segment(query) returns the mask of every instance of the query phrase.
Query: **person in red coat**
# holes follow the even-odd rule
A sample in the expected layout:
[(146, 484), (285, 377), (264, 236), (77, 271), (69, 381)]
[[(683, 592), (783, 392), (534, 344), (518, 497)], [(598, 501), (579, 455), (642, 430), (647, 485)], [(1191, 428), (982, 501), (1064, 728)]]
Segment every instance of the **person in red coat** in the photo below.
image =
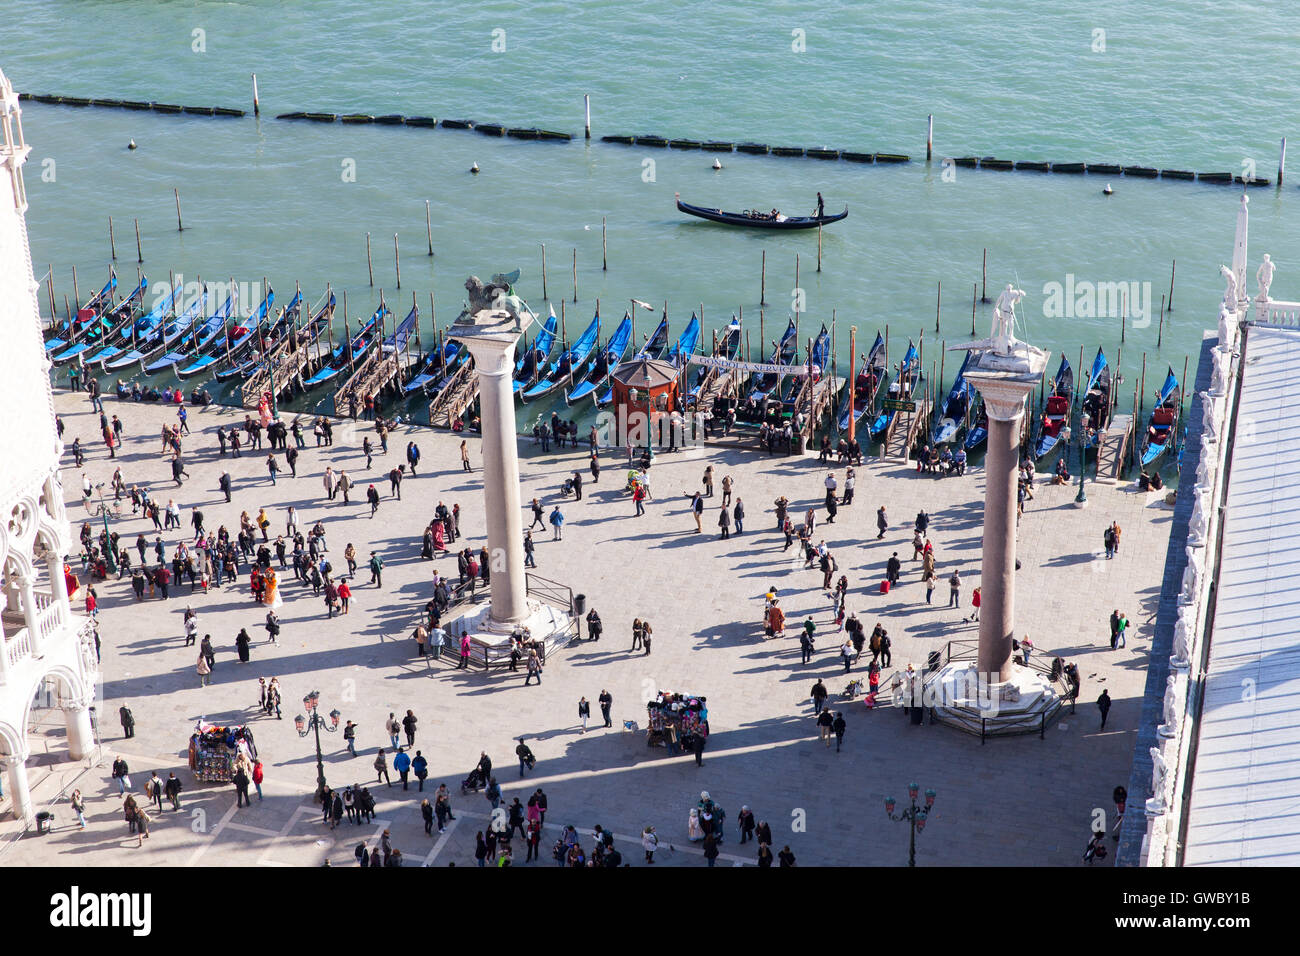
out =
[(259, 801), (263, 799), (261, 785), (263, 781), (263, 763), (258, 759), (253, 765), (252, 781), (258, 794)]

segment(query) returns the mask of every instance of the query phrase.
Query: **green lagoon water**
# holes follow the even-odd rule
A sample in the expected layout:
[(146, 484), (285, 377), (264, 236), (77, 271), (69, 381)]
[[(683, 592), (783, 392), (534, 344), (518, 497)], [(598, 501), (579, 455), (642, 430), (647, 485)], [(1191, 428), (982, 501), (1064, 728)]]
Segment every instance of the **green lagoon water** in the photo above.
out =
[[(220, 119), (24, 104), (30, 232), (38, 275), (52, 262), (60, 309), (75, 264), (83, 300), (109, 266), (108, 216), (116, 223), (119, 273), (127, 284), (136, 262), (131, 219), (139, 217), (147, 274), (269, 279), (283, 302), (297, 281), (314, 302), (327, 284), (347, 293), (351, 317), (371, 313), (381, 288), (398, 315), (417, 293), (427, 330), (429, 291), (435, 292), (440, 327), (459, 312), (466, 275), (522, 269), (518, 291), (543, 314), (540, 244), (547, 244), (551, 304), (565, 297), (570, 337), (584, 327), (599, 296), (608, 335), (631, 297), (667, 305), (675, 333), (702, 303), (706, 337), (741, 307), (757, 352), (761, 254), (767, 251), (766, 339), (776, 336), (789, 317), (797, 253), (806, 301), (800, 337), (811, 336), (836, 313), (842, 374), (851, 324), (867, 339), (888, 322), (894, 342), (926, 332), (928, 366), (934, 350), (936, 284), (944, 285), (940, 336), (950, 344), (970, 336), (972, 291), (987, 247), (990, 297), (1009, 280), (1029, 293), (1021, 308), (1028, 339), (1072, 358), (1119, 345), (1119, 317), (1048, 317), (1048, 282), (1150, 282), (1154, 299), (1151, 326), (1127, 331), (1120, 407), (1127, 409), (1145, 350), (1148, 393), (1197, 349), (1223, 291), (1217, 267), (1230, 259), (1239, 187), (1113, 177), (1114, 196), (1102, 196), (1103, 178), (942, 168), (945, 155), (1117, 163), (1240, 173), (1252, 159), (1260, 176), (1275, 177), (1280, 136), (1299, 136), (1297, 26), (1267, 4), (959, 2), (631, 4), (615, 2), (447, 5), (412, 3), (49, 2), (0, 6), (0, 66), (20, 90), (249, 108), (251, 72), (260, 78), (262, 119)], [(722, 154), (723, 171), (711, 170), (712, 154), (601, 144), (605, 133), (641, 133), (912, 154), (912, 164), (891, 166)], [(1265, 250), (1278, 262), (1275, 297), (1300, 298), (1297, 170), (1284, 189), (1251, 189), (1251, 272)], [(819, 275), (816, 232), (778, 235), (713, 226), (678, 214), (672, 196), (711, 206), (809, 212), (820, 189), (830, 210), (849, 205), (849, 220), (826, 229)], [(493, 139), (474, 132), (275, 121), (288, 110), (428, 115), (573, 131), (572, 144)], [(1175, 310), (1167, 317), (1160, 349), (1154, 317), (1177, 259)], [(594, 141), (582, 142), (582, 94), (592, 94)], [(935, 114), (935, 163), (924, 163), (926, 114)], [(402, 291), (396, 292), (391, 237), (400, 234)], [(425, 200), (431, 203), (435, 257), (426, 255)], [(374, 243), (375, 289), (367, 283), (365, 233)], [(176, 232), (172, 187), (180, 188), (186, 230)], [(609, 270), (601, 272), (601, 218), (608, 220)], [(574, 304), (570, 261), (577, 249), (579, 302)], [(986, 335), (991, 306), (980, 306), (977, 327)], [(638, 336), (654, 321), (642, 312)]]

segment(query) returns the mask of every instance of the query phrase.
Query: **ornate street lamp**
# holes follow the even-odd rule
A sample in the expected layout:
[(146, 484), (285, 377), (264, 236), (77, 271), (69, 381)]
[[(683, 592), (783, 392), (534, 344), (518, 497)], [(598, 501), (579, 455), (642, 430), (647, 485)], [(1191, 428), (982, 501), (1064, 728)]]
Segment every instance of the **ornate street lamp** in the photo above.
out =
[[(1086, 467), (1086, 445), (1088, 428), (1086, 417), (1081, 408), (1081, 418), (1079, 432), (1079, 447), (1080, 461), (1079, 490), (1074, 500), (1077, 507), (1084, 507), (1087, 503), (1087, 499), (1084, 486)], [(1100, 456), (1100, 445), (1097, 452)]]
[(319, 692), (314, 690), (303, 698), (303, 704), (309, 716), (297, 715), (294, 719), (295, 728), (300, 737), (305, 737), (314, 731), (318, 775), (316, 796), (319, 800), (327, 786), (323, 768), (323, 758), (319, 733), (322, 728), (331, 733), (338, 730), (341, 714), (336, 708), (329, 713), (329, 722), (318, 712)]
[[(109, 531), (108, 518), (111, 508), (105, 504), (103, 492), (104, 482), (99, 482), (94, 485), (99, 501), (97, 507), (92, 511), (87, 503), (87, 510), (91, 512), (92, 517), (98, 517), (102, 519), (104, 532), (106, 557), (106, 570), (111, 574), (116, 574), (118, 569), (117, 561), (111, 535)], [(116, 515), (120, 515), (120, 507), (116, 509)]]
[(916, 834), (923, 831), (927, 817), (933, 806), (937, 795), (935, 789), (925, 789), (924, 794), (924, 806), (918, 806), (917, 799), (920, 792), (918, 784), (910, 782), (908, 789), (910, 807), (899, 814), (895, 815), (896, 800), (892, 797), (885, 798), (885, 807), (887, 816), (896, 822), (908, 822), (911, 828), (910, 835), (909, 866), (915, 867), (915, 842)]

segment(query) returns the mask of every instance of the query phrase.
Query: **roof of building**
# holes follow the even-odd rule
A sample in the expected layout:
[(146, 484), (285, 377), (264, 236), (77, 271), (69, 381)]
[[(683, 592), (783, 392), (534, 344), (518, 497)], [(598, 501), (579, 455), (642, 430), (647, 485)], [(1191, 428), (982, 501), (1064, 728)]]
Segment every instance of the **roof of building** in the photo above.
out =
[(1192, 777), (1183, 865), (1294, 865), (1300, 862), (1300, 496), (1295, 491), (1300, 478), (1300, 391), (1300, 330), (1255, 325), (1247, 332), (1241, 388), (1231, 451), (1220, 563), (1201, 718)]

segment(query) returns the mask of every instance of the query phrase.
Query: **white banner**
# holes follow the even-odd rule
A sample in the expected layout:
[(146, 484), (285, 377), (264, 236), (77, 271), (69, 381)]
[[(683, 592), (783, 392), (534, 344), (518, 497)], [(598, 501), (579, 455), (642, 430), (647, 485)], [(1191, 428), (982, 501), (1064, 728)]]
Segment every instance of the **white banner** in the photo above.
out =
[[(795, 377), (803, 377), (809, 375), (809, 367), (805, 364), (794, 366), (772, 364), (743, 362), (702, 355), (692, 355), (689, 364), (722, 369), (727, 371), (736, 370), (763, 373), (778, 373)], [(818, 368), (813, 366), (814, 371)]]

